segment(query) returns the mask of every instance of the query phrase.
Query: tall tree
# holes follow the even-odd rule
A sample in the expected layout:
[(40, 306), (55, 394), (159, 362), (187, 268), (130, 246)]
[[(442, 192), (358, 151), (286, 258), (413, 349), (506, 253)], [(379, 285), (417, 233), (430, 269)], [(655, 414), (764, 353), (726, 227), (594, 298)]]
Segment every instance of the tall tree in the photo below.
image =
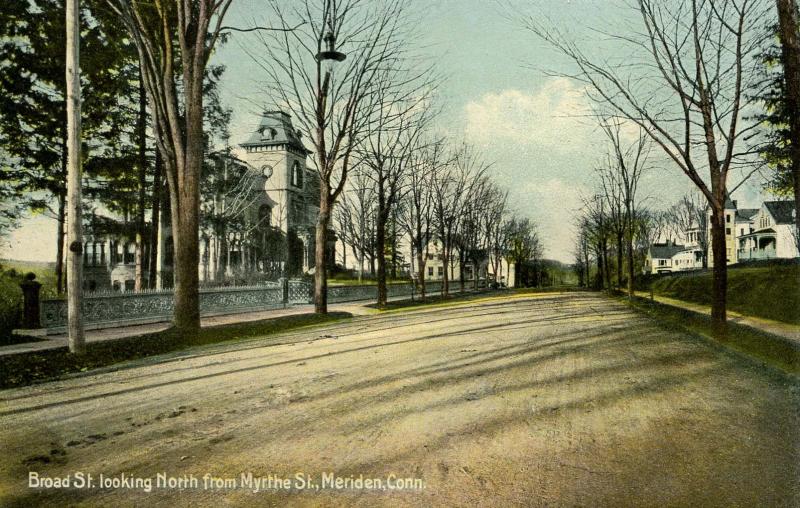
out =
[(638, 124), (705, 196), (712, 210), (713, 287), (712, 318), (716, 335), (723, 337), (726, 331), (727, 263), (724, 206), (728, 197), (727, 184), (729, 175), (748, 155), (737, 149), (737, 145), (756, 126), (744, 124), (743, 119), (753, 101), (744, 94), (756, 76), (757, 56), (761, 43), (758, 26), (765, 13), (766, 3), (762, 0), (657, 0), (636, 0), (632, 5), (641, 23), (640, 30), (610, 37), (625, 50), (625, 61), (592, 58), (559, 30), (532, 17), (527, 19), (526, 26), (575, 64), (577, 72), (571, 77), (585, 84), (591, 99), (610, 109), (616, 115)]
[(779, 38), (781, 45), (781, 58), (784, 81), (783, 94), (785, 107), (784, 112), (789, 124), (788, 148), (790, 161), (790, 169), (795, 205), (795, 235), (796, 241), (800, 246), (800, 30), (798, 7), (795, 0), (776, 0), (778, 14)]
[(222, 33), (222, 22), (232, 0), (210, 0), (141, 2), (134, 0), (106, 0), (125, 25), (136, 46), (155, 128), (157, 146), (162, 155), (169, 192), (175, 259), (174, 325), (179, 331), (192, 334), (199, 330), (199, 220), (200, 182), (205, 148), (203, 87), (208, 61)]
[[(56, 266), (57, 286), (63, 288), (64, 230), (66, 211), (66, 106), (64, 70), (65, 66), (65, 5), (63, 0), (9, 0), (0, 11), (0, 47), (3, 63), (0, 67), (0, 154), (5, 174), (3, 186), (14, 206), (11, 210), (27, 209), (51, 214), (57, 221), (56, 250)], [(119, 26), (112, 23), (99, 23), (101, 17), (97, 0), (81, 2), (81, 77), (83, 93), (82, 116), (83, 153), (87, 178), (94, 178), (98, 161), (111, 162), (105, 149), (127, 142), (120, 134), (130, 121), (128, 99), (132, 72), (135, 68), (131, 53), (127, 51)], [(89, 188), (90, 197), (96, 192)]]
[[(334, 207), (345, 186), (355, 147), (368, 130), (368, 113), (376, 106), (375, 95), (377, 83), (386, 77), (385, 70), (396, 66), (405, 56), (404, 48), (410, 41), (406, 34), (410, 28), (408, 1), (392, 0), (378, 4), (352, 0), (304, 0), (297, 5), (272, 4), (279, 31), (260, 32), (261, 48), (250, 53), (266, 72), (268, 81), (265, 87), (278, 109), (288, 108), (313, 145), (314, 157), (312, 163), (319, 180), (319, 209), (315, 230), (315, 285), (314, 300), (316, 313), (327, 313), (327, 273), (326, 262), (330, 223)], [(347, 57), (334, 72), (322, 53), (327, 51), (330, 57), (337, 52)]]
[[(627, 287), (629, 298), (633, 298), (634, 279), (635, 275), (634, 248), (634, 241), (637, 207), (637, 193), (640, 181), (644, 173), (648, 168), (648, 160), (651, 145), (645, 131), (638, 126), (631, 140), (627, 139), (623, 133), (623, 124), (620, 119), (611, 117), (603, 120), (600, 124), (608, 139), (611, 150), (609, 169), (610, 186), (615, 190), (611, 192), (619, 197), (620, 213), (618, 217), (621, 222), (621, 235), (625, 240), (625, 248), (627, 260)], [(618, 235), (618, 267), (621, 266), (623, 251)], [(622, 270), (618, 268), (618, 276)]]
[[(420, 149), (420, 138), (431, 118), (430, 111), (422, 105), (427, 98), (427, 91), (420, 87), (426, 83), (421, 79), (425, 74), (416, 74), (405, 81), (411, 90), (392, 86), (393, 76), (379, 81), (375, 94), (378, 105), (369, 114), (370, 133), (359, 144), (356, 154), (365, 170), (365, 174), (373, 181), (376, 194), (376, 227), (375, 248), (379, 254), (387, 249), (387, 225), (395, 212), (397, 204), (405, 190), (409, 173), (414, 170), (414, 152)], [(387, 271), (385, 255), (379, 255), (377, 270), (377, 306), (384, 307), (387, 302)], [(392, 245), (392, 258), (396, 257), (397, 249)], [(389, 83), (389, 89), (383, 89)]]

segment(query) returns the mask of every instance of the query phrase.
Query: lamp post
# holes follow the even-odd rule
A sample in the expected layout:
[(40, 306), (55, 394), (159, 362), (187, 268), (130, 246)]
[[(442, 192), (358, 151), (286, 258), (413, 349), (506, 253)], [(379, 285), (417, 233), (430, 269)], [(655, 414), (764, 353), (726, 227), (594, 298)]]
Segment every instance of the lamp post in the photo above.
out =
[(319, 65), (325, 67), (323, 82), (318, 95), (316, 116), (317, 120), (316, 131), (320, 174), (325, 176), (325, 180), (320, 183), (320, 208), (316, 227), (315, 242), (315, 292), (314, 297), (315, 313), (327, 314), (327, 279), (326, 254), (328, 236), (327, 232), (332, 206), (330, 190), (328, 186), (331, 173), (336, 160), (335, 156), (329, 160), (326, 150), (325, 134), (328, 117), (326, 113), (328, 108), (327, 103), (333, 71), (336, 64), (345, 60), (346, 55), (336, 50), (336, 40), (332, 20), (327, 22), (330, 28), (324, 37), (325, 50), (319, 52), (315, 57)]
[(334, 68), (336, 64), (345, 60), (346, 54), (336, 50), (335, 45), (336, 39), (333, 31), (328, 31), (323, 39), (325, 43), (326, 50), (319, 52), (316, 56), (317, 61), (321, 63), (325, 66), (325, 75), (321, 92), (324, 100), (326, 99), (329, 91), (329, 85)]

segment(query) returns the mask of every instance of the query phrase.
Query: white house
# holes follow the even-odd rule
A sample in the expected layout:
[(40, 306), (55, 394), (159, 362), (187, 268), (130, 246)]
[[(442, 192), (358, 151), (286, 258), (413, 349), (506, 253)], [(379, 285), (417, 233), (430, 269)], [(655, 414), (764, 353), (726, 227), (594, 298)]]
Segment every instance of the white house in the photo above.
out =
[[(731, 200), (729, 196), (726, 200), (724, 212), (725, 220), (726, 256), (727, 264), (733, 264), (739, 262), (738, 258), (737, 239), (743, 235), (748, 234), (752, 231), (753, 219), (759, 209), (739, 208), (736, 200)], [(707, 254), (709, 267), (713, 267), (713, 241), (711, 233), (711, 210), (708, 213), (707, 228), (708, 248)]]
[[(760, 208), (738, 208), (736, 200), (727, 199), (725, 205), (725, 230), (727, 263), (732, 264), (749, 260), (798, 257), (798, 247), (795, 235), (794, 203), (790, 201), (765, 201)], [(644, 269), (646, 273), (668, 273), (702, 268), (703, 249), (701, 239), (701, 230), (695, 227), (684, 233), (686, 245), (679, 245), (674, 243), (654, 244), (649, 248)], [(707, 267), (713, 267), (713, 255), (709, 213), (707, 236)]]
[[(477, 274), (479, 278), (487, 278), (491, 281), (504, 284), (508, 287), (514, 287), (515, 273), (514, 265), (509, 263), (502, 257), (496, 262), (490, 257), (483, 260), (479, 267)], [(442, 280), (444, 276), (444, 264), (441, 254), (440, 246), (438, 241), (432, 241), (428, 247), (425, 266), (425, 274), (426, 280), (437, 281)], [(460, 281), (459, 252), (454, 248), (448, 267), (450, 281)], [(473, 280), (475, 276), (474, 268), (472, 262), (468, 261), (464, 268), (464, 276), (467, 281)], [(497, 265), (497, 274), (493, 265)]]
[(765, 201), (753, 217), (752, 224), (746, 234), (742, 234), (737, 237), (737, 257), (738, 261), (761, 259), (784, 258), (794, 258), (799, 256), (795, 227), (795, 210), (793, 201)]
[[(687, 246), (667, 242), (669, 243), (655, 243), (650, 246), (647, 253), (644, 270), (647, 273), (668, 273), (693, 269), (697, 268), (697, 261), (696, 250)], [(700, 266), (702, 266), (702, 256), (700, 259)]]

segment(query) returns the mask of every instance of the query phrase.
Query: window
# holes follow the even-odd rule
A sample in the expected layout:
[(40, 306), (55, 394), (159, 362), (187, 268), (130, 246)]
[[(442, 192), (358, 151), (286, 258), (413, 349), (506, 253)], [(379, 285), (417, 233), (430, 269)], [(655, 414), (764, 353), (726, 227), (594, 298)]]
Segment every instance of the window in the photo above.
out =
[(267, 205), (261, 205), (259, 209), (258, 216), (258, 224), (260, 228), (266, 228), (270, 226), (271, 218), (271, 208)]
[(433, 276), (433, 267), (428, 267), (428, 276), (431, 277)]
[(726, 222), (729, 223), (731, 222), (731, 216), (730, 214), (726, 214)]
[(303, 184), (303, 179), (302, 170), (300, 166), (299, 162), (295, 161), (292, 166), (291, 179), (291, 184), (296, 187), (302, 188)]
[(726, 228), (726, 235), (730, 235), (731, 233), (731, 228)]
[(439, 266), (438, 269), (438, 275), (439, 277), (443, 277), (444, 273), (443, 266)]

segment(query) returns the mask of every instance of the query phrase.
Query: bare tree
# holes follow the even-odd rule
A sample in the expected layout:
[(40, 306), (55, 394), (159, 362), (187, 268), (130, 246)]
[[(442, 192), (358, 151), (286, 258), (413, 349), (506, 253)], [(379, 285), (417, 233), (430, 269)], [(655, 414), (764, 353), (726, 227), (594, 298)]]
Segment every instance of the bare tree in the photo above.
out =
[(781, 44), (781, 60), (783, 65), (785, 86), (784, 90), (787, 113), (790, 123), (789, 128), (792, 141), (789, 146), (792, 181), (794, 189), (795, 213), (795, 242), (800, 250), (800, 85), (800, 23), (798, 19), (798, 6), (795, 0), (776, 0), (779, 23), (779, 37)]
[[(406, 77), (404, 87), (393, 86), (401, 79), (390, 75), (378, 81), (375, 93), (377, 105), (369, 114), (370, 132), (360, 141), (356, 154), (367, 175), (374, 183), (376, 203), (376, 224), (375, 247), (377, 254), (377, 306), (384, 307), (387, 301), (387, 271), (384, 253), (387, 240), (387, 224), (393, 216), (410, 172), (416, 169), (414, 153), (421, 148), (421, 136), (432, 118), (433, 111), (424, 105), (431, 89), (425, 73)], [(396, 246), (391, 251), (396, 256)], [(392, 234), (394, 244), (397, 235)]]
[(637, 208), (637, 193), (640, 180), (647, 169), (648, 160), (651, 144), (646, 132), (639, 126), (636, 130), (637, 134), (632, 141), (627, 141), (623, 135), (623, 122), (618, 118), (613, 117), (602, 120), (601, 126), (609, 141), (612, 151), (610, 159), (608, 178), (616, 203), (617, 210), (615, 219), (615, 223), (621, 223), (621, 227), (616, 227), (618, 254), (618, 277), (621, 276), (621, 262), (623, 251), (620, 238), (624, 237), (627, 256), (627, 287), (629, 298), (633, 298), (635, 270), (634, 261), (634, 239)]
[(337, 219), (341, 227), (346, 231), (345, 236), (357, 260), (359, 282), (362, 282), (365, 265), (365, 259), (370, 258), (371, 263), (374, 258), (375, 246), (374, 232), (375, 214), (375, 187), (374, 183), (360, 166), (356, 165), (351, 172), (351, 176), (348, 180), (346, 192), (342, 193), (341, 198), (336, 207)]
[[(319, 209), (315, 230), (315, 312), (327, 313), (327, 290), (326, 247), (333, 208), (344, 188), (355, 147), (368, 130), (369, 113), (375, 106), (375, 92), (378, 81), (385, 78), (387, 68), (396, 68), (406, 55), (404, 48), (408, 41), (407, 32), (409, 28), (407, 0), (391, 0), (380, 5), (356, 0), (304, 0), (290, 5), (277, 2), (271, 3), (280, 31), (257, 32), (262, 44), (250, 54), (266, 73), (265, 90), (278, 108), (288, 108), (313, 144), (314, 157), (312, 162), (319, 179)], [(347, 57), (335, 73), (319, 55), (337, 53)]]
[(107, 0), (128, 30), (137, 49), (150, 108), (152, 112), (156, 144), (162, 156), (169, 190), (175, 259), (174, 326), (184, 333), (195, 333), (200, 327), (199, 304), (199, 223), (200, 177), (204, 157), (203, 106), (203, 83), (208, 60), (221, 34), (223, 19), (232, 0), (159, 1), (154, 3), (129, 0)]
[(401, 219), (410, 239), (412, 256), (416, 256), (417, 264), (417, 283), (419, 287), (421, 298), (424, 302), (426, 294), (425, 280), (425, 270), (430, 243), (434, 236), (434, 216), (433, 212), (434, 198), (432, 182), (437, 172), (442, 170), (446, 163), (444, 149), (444, 142), (440, 140), (433, 142), (422, 142), (420, 149), (411, 152), (412, 160), (407, 183), (408, 189), (404, 197), (405, 202)]
[(687, 233), (692, 234), (692, 240), (704, 254), (702, 260), (704, 269), (707, 264), (707, 251), (708, 247), (707, 230), (708, 205), (703, 196), (696, 192), (692, 192), (685, 195), (665, 212), (665, 218), (666, 222), (665, 229), (669, 230), (677, 238), (688, 241)]
[(442, 294), (446, 297), (449, 293), (449, 285), (452, 277), (453, 265), (453, 254), (456, 253), (458, 238), (464, 217), (463, 212), (466, 198), (485, 171), (487, 166), (478, 156), (473, 148), (467, 145), (463, 145), (450, 157), (447, 165), (432, 175), (431, 184), (434, 195), (433, 213), (436, 226), (436, 236), (442, 245), (441, 252), (444, 274), (442, 288)]
[(535, 260), (540, 260), (542, 255), (542, 248), (540, 239), (534, 223), (527, 218), (511, 218), (506, 224), (508, 239), (508, 248), (506, 252), (506, 257), (509, 263), (513, 263), (515, 267), (515, 286), (520, 287), (522, 281), (521, 272), (522, 264), (528, 261)]
[[(752, 100), (743, 93), (757, 76), (753, 69), (759, 49), (758, 24), (765, 13), (763, 0), (637, 0), (632, 3), (641, 22), (640, 29), (609, 36), (628, 49), (624, 62), (613, 63), (608, 59), (594, 60), (556, 28), (543, 25), (534, 17), (527, 18), (526, 26), (574, 62), (578, 71), (571, 77), (585, 84), (591, 99), (609, 108), (618, 116), (638, 124), (705, 196), (712, 210), (712, 241), (714, 270), (712, 317), (716, 334), (723, 337), (726, 330), (727, 269), (724, 208), (727, 192), (727, 177), (749, 153), (736, 151), (736, 145), (754, 126), (745, 126), (742, 119)], [(700, 174), (705, 169), (710, 185)]]

